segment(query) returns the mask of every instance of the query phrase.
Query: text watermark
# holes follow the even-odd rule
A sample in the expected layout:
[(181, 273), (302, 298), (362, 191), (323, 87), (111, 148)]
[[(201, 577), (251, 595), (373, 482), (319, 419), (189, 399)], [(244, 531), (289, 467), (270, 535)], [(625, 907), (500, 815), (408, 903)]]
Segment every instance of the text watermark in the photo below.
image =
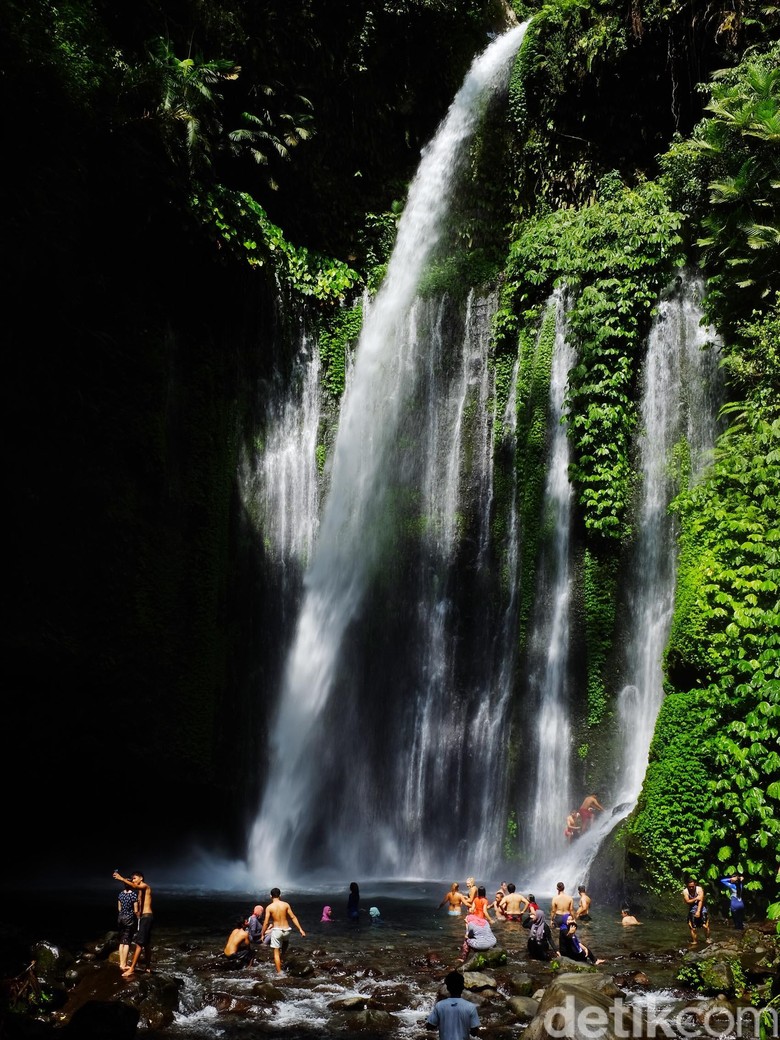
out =
[(776, 1038), (780, 1037), (780, 1017), (777, 1010), (769, 1008), (763, 1010), (753, 1007), (705, 1006), (700, 1010), (692, 1004), (671, 1015), (666, 1011), (628, 1003), (619, 997), (607, 1008), (597, 1005), (588, 1005), (576, 1010), (574, 996), (567, 995), (563, 1003), (549, 1008), (544, 1015), (544, 1025), (547, 1035), (552, 1038), (575, 1038), (579, 1040), (601, 1040), (608, 1032), (620, 1040), (638, 1040), (644, 1038), (690, 1039), (703, 1036), (725, 1039), (732, 1037), (752, 1039), (762, 1035), (762, 1022), (764, 1027), (763, 1036)]

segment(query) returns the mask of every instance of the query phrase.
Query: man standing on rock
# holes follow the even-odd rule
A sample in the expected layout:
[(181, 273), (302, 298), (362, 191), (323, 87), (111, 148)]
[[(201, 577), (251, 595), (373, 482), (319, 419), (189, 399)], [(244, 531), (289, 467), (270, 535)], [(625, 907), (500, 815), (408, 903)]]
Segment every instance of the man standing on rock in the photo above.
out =
[(705, 904), (705, 898), (703, 886), (697, 884), (694, 877), (690, 876), (686, 880), (686, 884), (682, 892), (683, 899), (688, 909), (688, 915), (687, 919), (691, 935), (692, 942), (698, 942), (698, 930), (703, 929), (708, 940), (710, 935), (708, 915), (708, 909)]
[(426, 1020), (426, 1028), (430, 1030), (438, 1029), (440, 1040), (466, 1040), (471, 1035), (478, 1035), (480, 1027), (479, 1015), (475, 1005), (461, 997), (465, 984), (464, 976), (460, 972), (452, 971), (444, 978), (444, 983), (450, 995), (437, 1001)]
[(263, 939), (270, 926), (271, 930), (271, 938), (270, 945), (274, 953), (274, 959), (277, 973), (281, 973), (282, 967), (282, 958), (286, 953), (289, 942), (289, 936), (291, 931), (290, 920), (294, 923), (303, 937), (306, 933), (302, 928), (289, 903), (280, 899), (281, 893), (279, 888), (273, 888), (270, 893), (272, 900), (267, 906), (260, 938)]

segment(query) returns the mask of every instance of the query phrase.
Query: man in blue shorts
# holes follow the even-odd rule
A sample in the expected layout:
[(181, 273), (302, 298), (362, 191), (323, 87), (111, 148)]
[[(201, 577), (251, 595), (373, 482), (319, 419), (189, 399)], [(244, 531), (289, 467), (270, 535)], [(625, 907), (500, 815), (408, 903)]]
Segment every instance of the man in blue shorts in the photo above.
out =
[(426, 1029), (438, 1029), (440, 1040), (466, 1040), (470, 1035), (479, 1035), (480, 1022), (476, 1006), (461, 997), (466, 982), (460, 972), (454, 971), (445, 976), (444, 983), (451, 996), (438, 1000), (426, 1021)]

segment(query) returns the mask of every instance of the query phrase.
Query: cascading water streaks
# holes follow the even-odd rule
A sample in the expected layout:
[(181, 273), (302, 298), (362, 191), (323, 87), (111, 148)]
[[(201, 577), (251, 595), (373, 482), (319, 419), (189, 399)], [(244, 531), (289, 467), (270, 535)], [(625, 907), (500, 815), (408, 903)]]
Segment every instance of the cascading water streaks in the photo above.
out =
[[(406, 482), (407, 459), (399, 442), (407, 433), (428, 343), (425, 335), (413, 334), (414, 303), (421, 277), (447, 226), (451, 192), (488, 99), (505, 84), (526, 28), (522, 26), (501, 36), (475, 61), (438, 132), (425, 151), (411, 187), (385, 280), (365, 318), (349, 390), (343, 401), (327, 499), (314, 558), (305, 579), (305, 594), (287, 663), (270, 745), (270, 774), (248, 851), (249, 866), (287, 878), (299, 863), (302, 850), (316, 845), (322, 858), (328, 855), (327, 835), (316, 834), (322, 808), (320, 780), (323, 714), (338, 714), (331, 698), (339, 663), (371, 582), (382, 572), (383, 554), (397, 534), (390, 521)], [(349, 781), (359, 787), (373, 770), (366, 754), (356, 757)], [(344, 758), (326, 745), (332, 770), (344, 769)], [(345, 708), (342, 721), (346, 726), (361, 710), (353, 704)], [(339, 681), (347, 687), (358, 680), (341, 672)]]
[(719, 349), (713, 330), (701, 327), (703, 279), (683, 272), (677, 278), (674, 290), (664, 294), (648, 337), (646, 357), (642, 375), (641, 421), (637, 441), (641, 479), (635, 511), (636, 538), (624, 573), (626, 577), (624, 621), (618, 643), (627, 646), (622, 670), (626, 681), (618, 697), (620, 734), (616, 746), (621, 748), (611, 802), (591, 830), (558, 855), (556, 863), (546, 862), (534, 883), (549, 890), (560, 876), (570, 888), (587, 882), (590, 867), (603, 839), (633, 808), (641, 790), (657, 716), (663, 699), (662, 663), (673, 612), (676, 568), (676, 530), (668, 507), (679, 488), (673, 463), (675, 450), (684, 440), (689, 449), (691, 481), (700, 476), (710, 457), (717, 434), (717, 405), (720, 398)]
[(544, 522), (550, 532), (549, 543), (543, 554), (536, 600), (529, 658), (529, 686), (536, 716), (532, 723), (535, 736), (535, 766), (529, 850), (536, 863), (560, 842), (561, 824), (570, 808), (569, 783), (571, 740), (566, 685), (569, 660), (569, 639), (572, 572), (569, 549), (571, 534), (573, 491), (568, 474), (570, 453), (564, 418), (564, 401), (569, 372), (575, 361), (575, 353), (567, 338), (564, 296), (559, 292), (555, 297), (556, 334), (551, 367), (549, 414), (552, 428), (550, 456), (544, 503)]
[(293, 382), (300, 392), (284, 397), (277, 393), (269, 395), (271, 403), (266, 421), (266, 437), (258, 471), (252, 482), (260, 486), (245, 492), (245, 498), (259, 504), (259, 522), (269, 554), (285, 570), (294, 562), (302, 571), (308, 563), (315, 544), (319, 512), (319, 498), (316, 451), (320, 414), (319, 382), (320, 378), (320, 358), (316, 344), (304, 333)]
[[(458, 543), (458, 516), (463, 502), (475, 502), (478, 528), (477, 571), (485, 567), (481, 531), (488, 525), (485, 513), (492, 496), (492, 418), (488, 409), (493, 387), (487, 347), (497, 299), (475, 300), (471, 294), (467, 305), (460, 366), (447, 391), (440, 373), (453, 349), (444, 336), (442, 315), (436, 317), (420, 410), (427, 417), (422, 485), (425, 497), (425, 523), (431, 539), (424, 555), (430, 565), (418, 575), (417, 612), (420, 635), (416, 693), (405, 729), (410, 743), (408, 755), (398, 756), (395, 785), (405, 796), (392, 815), (394, 830), (408, 835), (399, 850), (414, 875), (425, 876), (441, 867), (441, 849), (432, 847), (430, 830), (422, 825), (431, 806), (445, 806), (448, 814), (464, 819), (464, 831), (479, 835), (495, 850), (494, 824), (500, 825), (491, 809), (502, 786), (505, 758), (501, 730), (505, 722), (503, 693), (494, 680), (492, 660), (486, 654), (480, 671), (472, 677), (469, 701), (473, 706), (470, 717), (459, 711), (452, 692), (457, 686), (458, 635), (451, 572)], [(478, 734), (482, 773), (480, 785), (473, 784), (463, 747), (466, 733)], [(464, 468), (464, 441), (469, 444), (469, 466)], [(513, 646), (509, 637), (500, 649)]]
[(640, 466), (642, 478), (635, 548), (636, 565), (628, 569), (632, 577), (627, 596), (630, 633), (625, 669), (627, 681), (619, 697), (623, 754), (616, 803), (637, 800), (644, 777), (654, 726), (663, 697), (662, 660), (673, 613), (676, 569), (675, 530), (668, 508), (677, 489), (672, 462), (674, 447), (684, 439), (689, 450), (691, 480), (695, 481), (710, 458), (717, 432), (717, 402), (719, 395), (719, 352), (713, 330), (701, 326), (703, 280), (683, 273), (678, 276), (679, 290), (662, 300), (650, 334), (643, 378), (644, 390), (641, 407)]

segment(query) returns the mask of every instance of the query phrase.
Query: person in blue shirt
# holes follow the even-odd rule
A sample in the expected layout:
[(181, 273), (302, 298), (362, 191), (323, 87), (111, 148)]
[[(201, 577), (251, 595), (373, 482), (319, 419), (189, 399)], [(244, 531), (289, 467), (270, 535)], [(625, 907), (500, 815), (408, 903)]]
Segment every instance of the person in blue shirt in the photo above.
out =
[(730, 897), (730, 910), (734, 928), (740, 930), (744, 930), (744, 916), (745, 906), (743, 898), (743, 889), (744, 875), (731, 875), (733, 876), (721, 878), (720, 883), (729, 891)]
[(433, 1009), (426, 1019), (426, 1028), (430, 1030), (438, 1029), (440, 1040), (466, 1040), (471, 1035), (479, 1035), (480, 1023), (478, 1012), (475, 1005), (461, 997), (465, 984), (464, 976), (460, 972), (452, 971), (443, 980), (450, 996), (438, 1000)]

